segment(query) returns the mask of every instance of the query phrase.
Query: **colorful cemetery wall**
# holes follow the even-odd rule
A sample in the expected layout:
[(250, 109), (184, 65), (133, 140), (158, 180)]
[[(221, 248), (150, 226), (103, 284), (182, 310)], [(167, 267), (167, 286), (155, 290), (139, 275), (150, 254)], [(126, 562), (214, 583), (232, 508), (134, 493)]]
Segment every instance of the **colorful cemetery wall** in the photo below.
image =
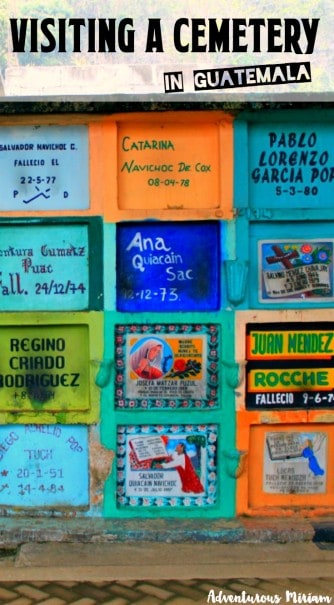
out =
[(333, 290), (332, 183), (334, 179), (332, 111), (293, 110), (229, 113), (225, 111), (150, 111), (133, 113), (2, 116), (0, 123), (0, 337), (2, 352), (0, 364), (0, 513), (8, 515), (63, 515), (115, 517), (185, 517), (230, 518), (240, 515), (322, 514), (333, 511), (334, 483), (330, 462), (334, 447)]

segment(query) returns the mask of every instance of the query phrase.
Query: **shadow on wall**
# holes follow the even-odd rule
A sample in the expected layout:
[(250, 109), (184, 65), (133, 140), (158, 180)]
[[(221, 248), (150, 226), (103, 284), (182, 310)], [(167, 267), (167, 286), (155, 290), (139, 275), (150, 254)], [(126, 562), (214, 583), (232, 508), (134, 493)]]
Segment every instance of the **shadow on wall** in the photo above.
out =
[(2, 71), (0, 71), (0, 97), (5, 96), (5, 92), (4, 79)]

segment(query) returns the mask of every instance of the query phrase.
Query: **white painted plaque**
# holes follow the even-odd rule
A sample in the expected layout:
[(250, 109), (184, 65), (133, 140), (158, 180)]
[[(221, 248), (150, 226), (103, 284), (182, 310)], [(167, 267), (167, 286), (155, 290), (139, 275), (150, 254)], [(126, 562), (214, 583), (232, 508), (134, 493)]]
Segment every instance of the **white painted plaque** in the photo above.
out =
[(327, 463), (327, 436), (325, 432), (293, 431), (289, 432), (281, 431), (266, 433), (265, 446), (263, 485), (265, 492), (275, 494), (302, 494), (325, 493), (326, 489)]
[(83, 426), (39, 425), (30, 425), (22, 426), (9, 425), (0, 427), (0, 506), (31, 507), (39, 508), (68, 507), (77, 507), (88, 506), (89, 500), (88, 459), (88, 428)]
[(18, 211), (27, 212), (74, 209), (83, 210), (89, 208), (89, 168), (88, 131), (86, 126), (82, 125), (75, 126), (34, 126), (0, 127), (0, 211)]

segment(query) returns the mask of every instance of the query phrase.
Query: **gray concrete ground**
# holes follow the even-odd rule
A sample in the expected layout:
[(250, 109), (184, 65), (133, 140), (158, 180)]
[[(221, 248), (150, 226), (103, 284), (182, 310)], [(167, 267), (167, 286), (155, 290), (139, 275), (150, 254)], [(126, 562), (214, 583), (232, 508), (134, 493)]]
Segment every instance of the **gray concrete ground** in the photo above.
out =
[(1, 559), (0, 564), (0, 581), (55, 580), (71, 581), (156, 580), (172, 579), (183, 580), (207, 578), (227, 579), (236, 578), (275, 578), (298, 577), (305, 578), (334, 577), (334, 550), (321, 548), (313, 542), (297, 542), (281, 544), (259, 543), (220, 544), (216, 543), (198, 543), (170, 544), (142, 542), (135, 544), (82, 544), (66, 543), (24, 544), (16, 551)]
[(213, 603), (244, 603), (248, 605), (303, 605), (307, 603), (334, 603), (334, 525), (332, 519), (307, 520), (303, 519), (246, 519), (229, 522), (187, 522), (179, 523), (156, 520), (152, 522), (137, 520), (122, 523), (89, 521), (85, 524), (77, 521), (68, 523), (62, 520), (46, 521), (39, 519), (4, 519), (0, 527), (0, 605), (157, 605), (164, 603), (171, 605), (183, 605)]

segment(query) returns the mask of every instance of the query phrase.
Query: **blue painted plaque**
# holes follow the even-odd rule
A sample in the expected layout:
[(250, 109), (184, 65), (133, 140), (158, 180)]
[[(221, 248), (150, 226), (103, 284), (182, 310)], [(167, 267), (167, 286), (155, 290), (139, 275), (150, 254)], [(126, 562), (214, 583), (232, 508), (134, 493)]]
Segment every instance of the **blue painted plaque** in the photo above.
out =
[(212, 310), (219, 308), (220, 296), (220, 281), (219, 277), (220, 259), (220, 247), (219, 224), (215, 222), (191, 223), (152, 222), (148, 223), (119, 224), (117, 231), (117, 308), (122, 311), (136, 311), (149, 310), (153, 311)]
[(80, 310), (88, 308), (89, 294), (89, 246), (88, 225), (70, 224), (55, 224), (29, 225), (25, 224), (5, 225), (0, 226), (0, 310), (10, 311), (43, 310)]
[(86, 507), (89, 503), (88, 464), (88, 429), (83, 426), (37, 425), (16, 426), (8, 425), (0, 427), (0, 506), (14, 506), (20, 508)]
[(255, 207), (268, 208), (285, 208), (302, 209), (306, 207), (311, 208), (331, 208), (334, 188), (334, 153), (333, 149), (334, 133), (332, 124), (318, 123), (311, 120), (306, 122), (296, 115), (296, 123), (275, 122), (263, 124), (251, 124), (249, 130), (249, 172), (248, 177), (249, 183), (250, 205)]
[(88, 135), (87, 127), (83, 125), (75, 126), (29, 126), (7, 127), (0, 127), (0, 210), (29, 212), (74, 209), (83, 210), (89, 208), (89, 168)]

